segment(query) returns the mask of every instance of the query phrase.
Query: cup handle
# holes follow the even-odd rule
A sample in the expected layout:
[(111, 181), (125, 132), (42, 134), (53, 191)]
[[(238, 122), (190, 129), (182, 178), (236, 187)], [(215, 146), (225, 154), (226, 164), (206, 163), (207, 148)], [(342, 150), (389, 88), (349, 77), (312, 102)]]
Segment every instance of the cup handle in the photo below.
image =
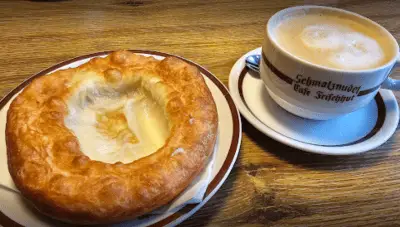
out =
[(395, 68), (400, 66), (400, 53), (397, 57), (396, 63), (394, 65), (391, 71), (390, 71), (388, 76), (385, 80), (381, 85), (381, 88), (385, 89), (396, 90), (400, 90), (400, 80), (396, 79), (391, 79), (393, 78), (389, 77), (393, 70)]

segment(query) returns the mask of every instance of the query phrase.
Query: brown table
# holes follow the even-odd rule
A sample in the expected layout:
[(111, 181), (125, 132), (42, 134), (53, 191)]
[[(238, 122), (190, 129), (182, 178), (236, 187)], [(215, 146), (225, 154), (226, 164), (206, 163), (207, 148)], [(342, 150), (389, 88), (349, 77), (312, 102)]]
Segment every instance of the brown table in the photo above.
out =
[[(275, 12), (286, 7), (301, 4), (314, 4), (334, 6), (357, 12), (378, 22), (392, 32), (396, 38), (400, 38), (400, 17), (398, 13), (400, 1), (348, 0), (307, 1), (267, 0), (238, 1), (232, 0), (210, 1), (192, 1), (188, 0), (168, 2), (157, 0), (142, 1), (138, 0), (70, 1), (0, 1), (0, 97), (4, 95), (29, 76), (56, 63), (77, 56), (105, 50), (128, 49), (151, 49), (183, 56), (205, 66), (227, 85), (229, 71), (237, 59), (249, 50), (259, 47), (263, 38), (264, 26), (270, 16)], [(211, 200), (181, 226), (201, 226), (205, 225), (236, 226), (243, 225), (262, 226), (266, 225), (277, 226), (387, 226), (400, 225), (400, 133), (396, 134), (381, 147), (366, 153), (349, 157), (332, 157), (310, 154), (291, 148), (273, 140), (258, 131), (243, 119), (243, 141), (238, 159), (232, 172), (222, 187)]]

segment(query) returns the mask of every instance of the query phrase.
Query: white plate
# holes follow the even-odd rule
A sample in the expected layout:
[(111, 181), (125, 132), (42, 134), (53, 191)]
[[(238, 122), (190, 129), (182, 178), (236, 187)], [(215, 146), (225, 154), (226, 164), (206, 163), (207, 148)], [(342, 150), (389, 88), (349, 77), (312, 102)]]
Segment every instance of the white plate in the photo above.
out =
[[(145, 226), (154, 225), (173, 226), (180, 223), (192, 215), (198, 210), (212, 197), (225, 181), (233, 166), (238, 154), (241, 140), (241, 121), (235, 105), (228, 91), (220, 81), (208, 71), (195, 63), (185, 59), (180, 58), (189, 63), (198, 67), (204, 77), (216, 103), (219, 119), (219, 126), (216, 156), (212, 173), (212, 179), (206, 191), (203, 201), (198, 204), (191, 204), (183, 207), (174, 213), (170, 213), (153, 215), (146, 215), (135, 220), (117, 224), (115, 226)], [(67, 226), (66, 224), (57, 222), (39, 214), (26, 204), (18, 194), (0, 188), (0, 225), (6, 226), (18, 224), (26, 226)], [(33, 78), (50, 73), (57, 70), (79, 66), (94, 57), (106, 57), (111, 52), (101, 52), (72, 59), (56, 65), (45, 70), (33, 76), (24, 82), (6, 96), (0, 102), (0, 159), (6, 160), (5, 129), (7, 110), (14, 96), (30, 82)], [(159, 59), (163, 58), (170, 55), (163, 53), (152, 51), (131, 51), (133, 52), (145, 55), (151, 55)], [(0, 177), (7, 177), (11, 180), (9, 176), (7, 166), (0, 166)]]
[(247, 56), (261, 53), (261, 47), (249, 52), (240, 58), (235, 64), (230, 72), (229, 83), (229, 88), (232, 96), (241, 113), (252, 125), (265, 134), (280, 142), (302, 150), (316, 153), (334, 155), (347, 155), (359, 153), (367, 151), (377, 147), (382, 144), (390, 138), (396, 130), (399, 119), (399, 110), (397, 102), (392, 91), (381, 89), (373, 100), (368, 105), (361, 109), (351, 113), (334, 119), (323, 121), (311, 120), (299, 117), (286, 111), (275, 103), (269, 95), (266, 88), (263, 83), (258, 74), (250, 71), (245, 66), (245, 60)]

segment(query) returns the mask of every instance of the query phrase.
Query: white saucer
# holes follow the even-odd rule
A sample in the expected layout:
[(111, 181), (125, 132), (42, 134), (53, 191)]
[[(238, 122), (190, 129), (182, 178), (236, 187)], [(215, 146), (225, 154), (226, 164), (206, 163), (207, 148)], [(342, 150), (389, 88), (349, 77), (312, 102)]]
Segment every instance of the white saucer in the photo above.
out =
[[(207, 85), (211, 92), (217, 107), (219, 122), (218, 138), (215, 151), (214, 165), (211, 172), (211, 180), (206, 189), (203, 199), (200, 203), (192, 204), (184, 204), (173, 211), (161, 212), (145, 215), (133, 220), (108, 226), (124, 227), (125, 226), (147, 226), (151, 225), (162, 226), (175, 226), (191, 216), (198, 210), (216, 193), (228, 176), (234, 164), (238, 154), (241, 140), (241, 120), (237, 109), (226, 87), (211, 73), (199, 65), (184, 58), (177, 57), (197, 67), (203, 75)], [(0, 186), (0, 226), (17, 226), (21, 225), (26, 226), (73, 226), (55, 221), (40, 214), (33, 209), (24, 201), (20, 195), (9, 190), (4, 190)], [(13, 90), (0, 101), (0, 163), (6, 163), (5, 127), (7, 110), (14, 97), (28, 84), (35, 78), (62, 69), (76, 67), (88, 61), (94, 57), (106, 57), (111, 51), (96, 53), (75, 58), (61, 63), (47, 69), (29, 78)], [(158, 59), (162, 59), (167, 56), (171, 55), (155, 51), (133, 50), (132, 52), (144, 55), (150, 55)], [(8, 172), (7, 163), (0, 166), (0, 179), (10, 181), (12, 180)], [(185, 195), (181, 194), (178, 198)]]
[(261, 54), (261, 47), (249, 52), (238, 60), (233, 67), (230, 73), (229, 82), (229, 88), (232, 96), (237, 106), (242, 114), (252, 125), (265, 134), (280, 142), (302, 150), (320, 154), (339, 155), (349, 155), (364, 152), (380, 146), (392, 136), (397, 127), (399, 119), (399, 108), (395, 97), (392, 91), (381, 89), (377, 94), (374, 100), (365, 107), (352, 113), (331, 120), (323, 121), (311, 120), (302, 118), (287, 112), (273, 101), (258, 74), (250, 71), (245, 66), (245, 58), (251, 54)]

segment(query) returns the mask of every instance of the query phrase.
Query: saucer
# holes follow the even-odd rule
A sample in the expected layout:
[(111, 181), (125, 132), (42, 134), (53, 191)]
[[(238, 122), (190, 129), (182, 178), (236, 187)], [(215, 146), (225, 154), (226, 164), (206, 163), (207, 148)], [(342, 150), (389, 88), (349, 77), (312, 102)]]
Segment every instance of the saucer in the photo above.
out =
[(242, 115), (256, 128), (268, 136), (280, 142), (295, 148), (310, 152), (331, 155), (347, 155), (365, 152), (379, 146), (388, 140), (393, 134), (397, 127), (399, 119), (399, 108), (395, 97), (392, 91), (381, 89), (370, 103), (364, 107), (354, 112), (329, 120), (312, 120), (299, 117), (286, 111), (273, 101), (258, 74), (245, 68), (245, 60), (247, 56), (261, 53), (261, 47), (249, 52), (240, 58), (235, 64), (230, 72), (229, 83), (229, 88), (234, 101)]

